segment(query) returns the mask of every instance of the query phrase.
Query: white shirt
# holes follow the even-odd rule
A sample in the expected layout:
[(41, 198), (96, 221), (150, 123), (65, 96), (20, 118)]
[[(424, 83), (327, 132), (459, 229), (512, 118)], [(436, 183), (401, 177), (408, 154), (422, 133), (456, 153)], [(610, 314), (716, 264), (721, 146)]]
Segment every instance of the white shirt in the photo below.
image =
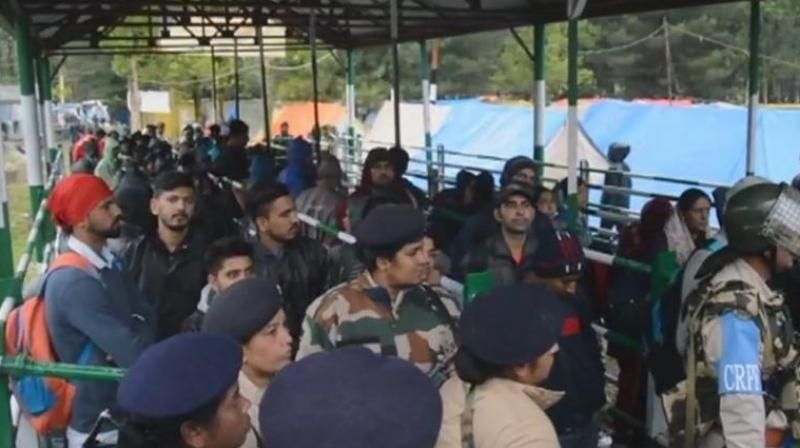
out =
[(99, 270), (112, 268), (118, 260), (111, 250), (107, 245), (104, 245), (99, 254), (93, 249), (85, 243), (73, 236), (70, 236), (67, 242), (67, 247), (74, 252), (79, 254), (86, 258), (95, 268)]

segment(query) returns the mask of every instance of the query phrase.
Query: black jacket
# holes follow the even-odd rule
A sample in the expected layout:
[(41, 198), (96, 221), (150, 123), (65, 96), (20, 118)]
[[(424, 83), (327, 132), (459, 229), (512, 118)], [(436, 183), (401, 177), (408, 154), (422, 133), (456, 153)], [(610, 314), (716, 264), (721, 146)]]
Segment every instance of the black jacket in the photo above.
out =
[(256, 272), (259, 277), (275, 279), (281, 290), (284, 300), (283, 308), (287, 316), (287, 322), (290, 333), (293, 337), (295, 352), (302, 333), (302, 323), (307, 307), (317, 298), (338, 282), (338, 270), (334, 268), (326, 248), (319, 242), (303, 236), (298, 236), (293, 240), (289, 242), (282, 253), (276, 256), (269, 249), (259, 242), (255, 241), (255, 258)]
[(494, 287), (517, 284), (523, 281), (525, 273), (530, 271), (536, 250), (538, 245), (534, 230), (529, 230), (523, 250), (523, 255), (519, 264), (514, 260), (510, 250), (499, 228), (492, 236), (473, 247), (461, 262), (461, 268), (465, 275), (471, 273), (490, 271), (492, 276)]
[(144, 233), (153, 228), (155, 221), (150, 210), (150, 202), (152, 193), (147, 176), (139, 170), (128, 165), (114, 193), (116, 201), (121, 210), (124, 221), (135, 228), (136, 232), (140, 234)]
[(554, 390), (567, 392), (564, 398), (546, 412), (560, 435), (583, 427), (591, 423), (593, 415), (606, 403), (605, 388), (605, 372), (598, 340), (591, 326), (592, 320), (591, 306), (585, 295), (580, 292), (574, 296), (562, 299), (568, 311), (567, 318), (563, 324), (561, 336), (558, 341), (559, 347), (551, 372), (543, 387)]
[[(632, 188), (632, 178), (626, 174), (630, 172), (630, 169), (624, 161), (627, 157), (630, 151), (630, 147), (626, 146), (618, 146), (612, 145), (609, 151), (609, 160), (610, 164), (609, 171), (605, 175), (604, 182), (604, 186), (609, 186), (627, 188)], [(601, 204), (610, 205), (626, 208), (630, 207), (630, 195), (626, 193), (603, 191), (601, 199)]]
[(462, 194), (454, 188), (444, 190), (435, 196), (432, 203), (433, 208), (429, 218), (429, 226), (432, 238), (435, 240), (436, 247), (448, 250), (448, 252), (456, 238), (470, 216), (472, 211), (468, 206), (464, 205), (461, 199)]
[(245, 147), (235, 147), (226, 145), (222, 149), (218, 158), (214, 163), (212, 169), (214, 174), (238, 181), (245, 181), (249, 176), (249, 163)]
[(195, 311), (201, 296), (201, 292), (207, 281), (207, 274), (204, 262), (204, 255), (208, 242), (200, 231), (190, 231), (185, 241), (174, 253), (170, 253), (155, 233), (150, 233), (135, 240), (127, 247), (123, 255), (126, 270), (131, 273), (140, 289), (149, 300), (156, 306), (158, 318), (158, 341), (181, 332), (183, 321)]

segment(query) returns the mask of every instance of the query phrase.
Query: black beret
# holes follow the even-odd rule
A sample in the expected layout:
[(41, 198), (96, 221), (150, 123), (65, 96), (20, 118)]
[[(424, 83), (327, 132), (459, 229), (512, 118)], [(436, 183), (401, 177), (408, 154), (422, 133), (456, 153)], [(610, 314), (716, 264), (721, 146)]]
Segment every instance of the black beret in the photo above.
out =
[(436, 442), (442, 419), (442, 404), (438, 391), (426, 375), (411, 364), (398, 358), (379, 356), (362, 347), (349, 347), (325, 353), (314, 354), (283, 369), (267, 389), (260, 405), (259, 421), (265, 445), (270, 448), (432, 448)]
[(410, 205), (387, 204), (376, 208), (367, 215), (356, 227), (354, 234), (357, 240), (357, 246), (374, 249), (400, 246), (422, 240), (424, 236), (425, 222), (423, 214), (417, 209)]
[(224, 395), (229, 388), (237, 381), (243, 358), (241, 347), (237, 342), (227, 337), (198, 333), (185, 333), (166, 339), (146, 349), (127, 372), (117, 391), (117, 401), (120, 408), (125, 413), (142, 418), (157, 419), (176, 417), (190, 414)]
[(581, 275), (585, 264), (585, 257), (582, 246), (575, 236), (568, 232), (549, 228), (543, 228), (537, 234), (537, 247), (531, 267), (537, 276), (543, 278), (554, 278)]
[(531, 285), (515, 285), (496, 288), (477, 296), (463, 311), (459, 325), (462, 340), (461, 344), (471, 353), (480, 360), (496, 366), (510, 366), (534, 361), (549, 350), (558, 340), (565, 315), (564, 307), (552, 293), (542, 287)]
[(278, 288), (273, 280), (258, 278), (248, 278), (235, 283), (226, 289), (217, 296), (208, 310), (203, 321), (202, 332), (229, 336), (244, 344), (248, 342), (250, 338), (266, 326), (280, 310), (282, 302), (282, 297)]

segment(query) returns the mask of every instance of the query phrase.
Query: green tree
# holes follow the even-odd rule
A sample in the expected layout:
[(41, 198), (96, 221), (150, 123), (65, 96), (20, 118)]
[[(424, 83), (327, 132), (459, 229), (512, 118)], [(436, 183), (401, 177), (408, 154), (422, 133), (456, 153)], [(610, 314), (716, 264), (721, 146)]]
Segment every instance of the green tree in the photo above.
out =
[[(96, 56), (68, 56), (61, 68), (60, 74), (65, 78), (65, 101), (81, 101), (93, 99), (103, 100), (112, 111), (124, 109), (126, 105), (127, 79), (115, 73), (110, 69), (113, 57), (106, 55)], [(58, 77), (54, 83), (54, 98), (58, 100)], [(55, 68), (56, 61), (51, 59), (51, 65)]]
[[(500, 57), (491, 77), (493, 88), (499, 93), (530, 98), (533, 90), (533, 62), (515, 39), (509, 35), (503, 43)], [(546, 59), (545, 63), (548, 94), (552, 97), (559, 97), (567, 94), (567, 24), (554, 24), (546, 27)], [(579, 56), (579, 87), (583, 95), (590, 94), (594, 91), (596, 83), (595, 75), (583, 56)], [(597, 31), (590, 22), (581, 22), (580, 27), (581, 44), (585, 47), (590, 47), (595, 40)], [(533, 27), (526, 27), (518, 30), (523, 41), (527, 43), (533, 43)]]
[(773, 101), (800, 103), (800, 42), (796, 39), (787, 37), (794, 35), (800, 27), (800, 3), (795, 0), (775, 0), (762, 3), (763, 18), (762, 35), (762, 52), (774, 58), (762, 59), (762, 69), (764, 76), (763, 93)]
[(12, 84), (17, 82), (16, 59), (16, 48), (15, 43), (11, 35), (7, 34), (4, 29), (0, 29), (0, 84)]
[[(304, 50), (294, 50), (288, 52), (285, 58), (270, 61), (270, 65), (275, 66), (270, 71), (270, 77), (275, 87), (275, 96), (282, 101), (306, 101), (313, 98), (313, 82), (311, 62), (311, 52)], [(344, 71), (339, 62), (343, 56), (335, 52), (321, 51), (317, 53), (318, 89), (320, 101), (343, 101), (344, 93)]]
[(495, 88), (491, 77), (495, 71), (496, 62), (505, 48), (497, 43), (509, 38), (508, 31), (495, 31), (443, 39), (440, 48), (440, 66), (437, 76), (438, 89), (440, 96), (471, 97), (482, 95), (492, 92)]
[[(155, 54), (146, 55), (124, 56), (114, 56), (112, 67), (116, 74), (130, 80), (132, 73), (132, 62), (135, 61), (139, 80), (139, 88), (144, 89), (166, 89), (173, 92), (183, 99), (191, 99), (210, 96), (212, 87), (212, 63), (210, 55), (196, 54), (175, 55), (171, 54)], [(218, 90), (224, 90), (233, 85), (233, 63), (232, 58), (217, 57), (217, 86)]]

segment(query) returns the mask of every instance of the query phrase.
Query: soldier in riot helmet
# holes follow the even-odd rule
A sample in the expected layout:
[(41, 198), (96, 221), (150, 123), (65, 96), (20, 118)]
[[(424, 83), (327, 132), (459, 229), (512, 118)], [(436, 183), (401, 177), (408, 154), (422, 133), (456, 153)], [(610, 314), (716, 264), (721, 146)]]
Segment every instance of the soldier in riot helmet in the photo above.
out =
[(800, 256), (800, 193), (788, 186), (746, 178), (734, 186), (727, 202), (724, 222), (729, 244), (706, 260), (697, 274), (700, 284), (686, 299), (682, 307), (677, 342), (686, 362), (686, 379), (663, 396), (672, 436), (683, 439), (686, 447), (752, 447), (779, 446), (789, 428), (800, 430), (800, 422), (797, 418), (797, 357), (792, 324), (782, 295), (772, 290), (767, 284), (778, 272), (791, 268), (794, 258)]

